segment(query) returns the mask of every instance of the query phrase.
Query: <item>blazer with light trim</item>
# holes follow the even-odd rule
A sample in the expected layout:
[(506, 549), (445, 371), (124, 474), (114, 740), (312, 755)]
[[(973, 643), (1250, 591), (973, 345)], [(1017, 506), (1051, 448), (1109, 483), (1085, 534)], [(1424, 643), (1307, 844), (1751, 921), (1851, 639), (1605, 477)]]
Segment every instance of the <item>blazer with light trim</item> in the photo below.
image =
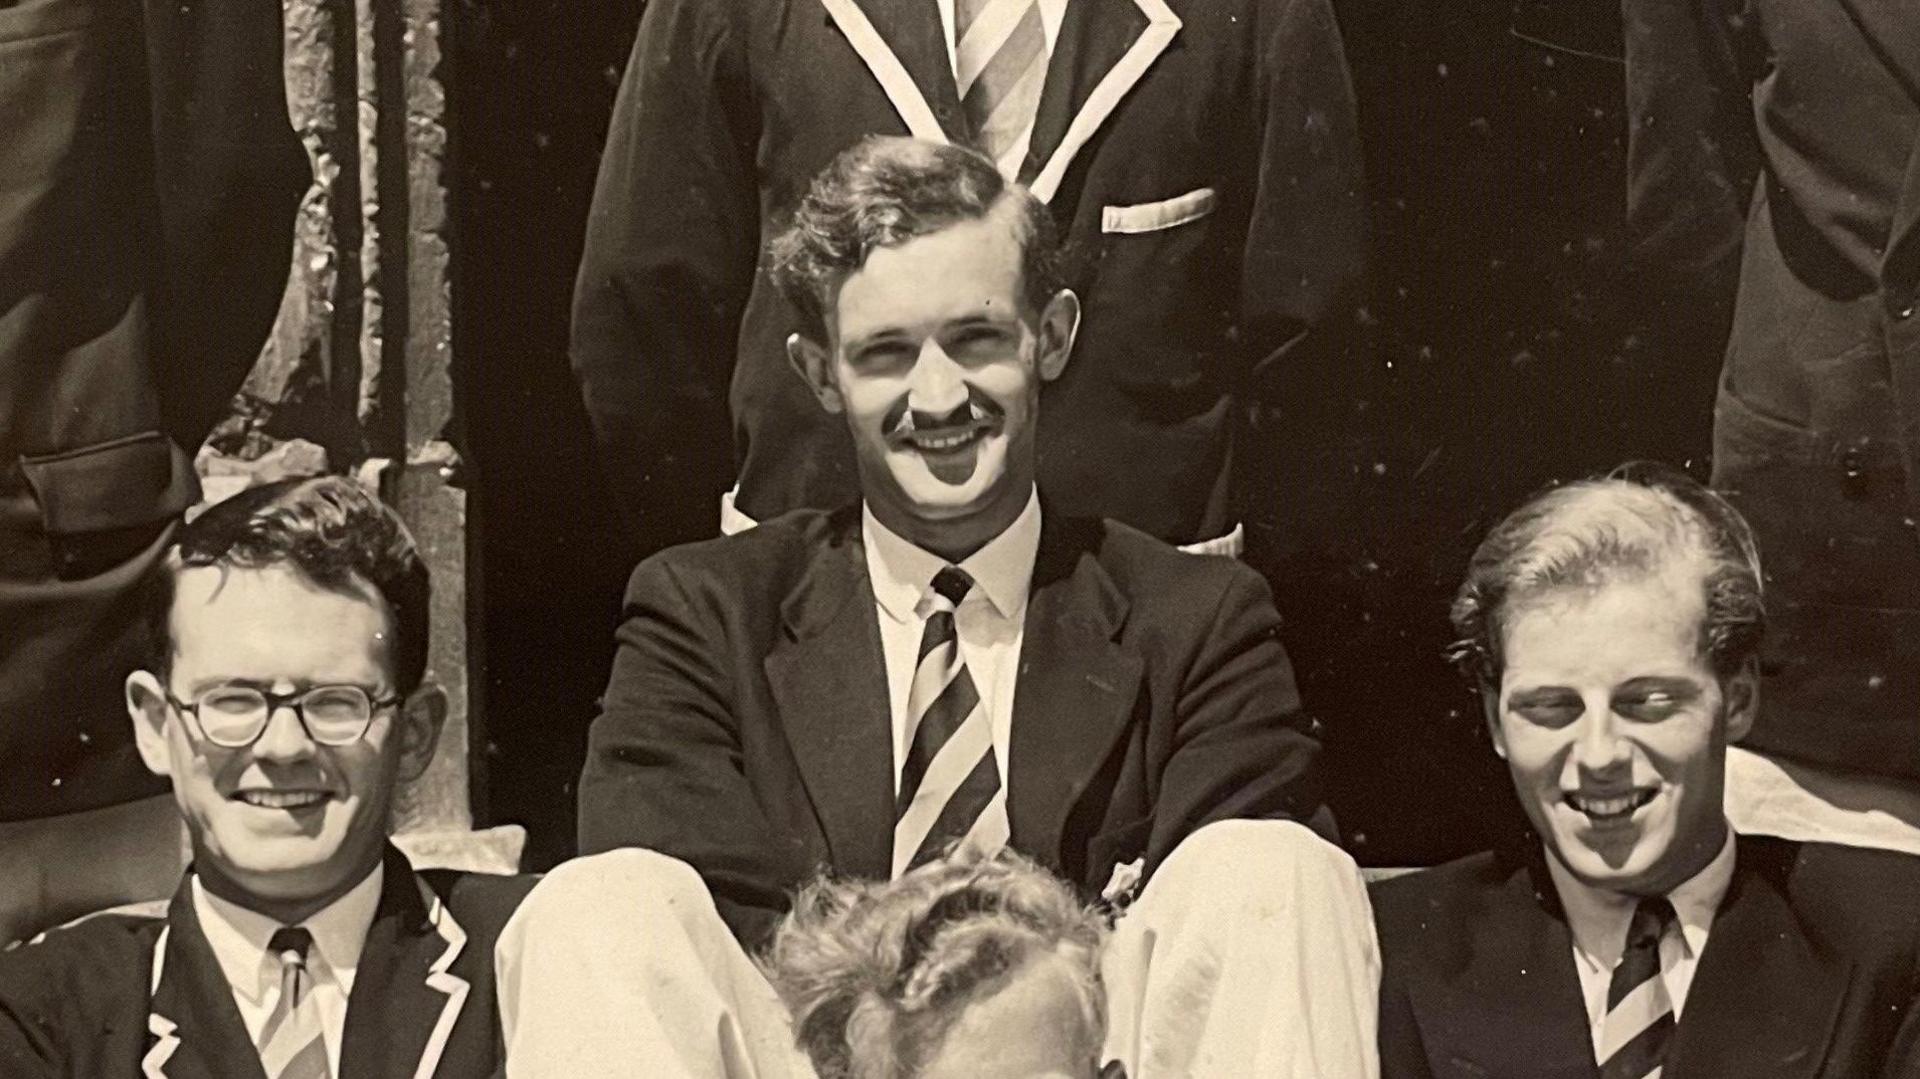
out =
[[(1757, 837), (1739, 838), (1732, 881), (1712, 925), (1661, 1073), (1664, 1079), (1858, 1079), (1920, 1076), (1916, 1000), (1920, 990), (1920, 859), (1897, 853)], [(1569, 928), (1536, 840), (1527, 851), (1491, 852), (1375, 884), (1370, 890), (1383, 961), (1380, 1020), (1382, 1076), (1395, 1079), (1599, 1079)]]
[[(218, 961), (200, 928), (185, 879), (163, 918), (104, 914), (52, 932), (40, 940), (0, 954), (0, 1074), (10, 1079), (264, 1079), (261, 1064)], [(400, 851), (387, 849), (383, 887), (350, 995), (338, 1074), (355, 1079), (438, 1076), (456, 1079), (494, 1074), (504, 1059), (493, 989), (492, 943), (535, 878), (497, 877), (441, 871), (414, 872)]]
[[(801, 510), (737, 535), (671, 549), (641, 564), (630, 581), (612, 678), (590, 738), (579, 800), (582, 853), (635, 845), (673, 856), (699, 870), (730, 929), (750, 950), (766, 940), (794, 890), (820, 868), (875, 880), (889, 876), (894, 815), (892, 722), (879, 626), (856, 506), (833, 514)], [(1260, 576), (1236, 560), (1184, 554), (1116, 522), (1059, 518), (1047, 504), (1026, 613), (1013, 704), (1007, 802), (1013, 847), (1051, 867), (1092, 899), (1134, 862), (1149, 875), (1183, 838), (1206, 823), (1232, 818), (1309, 817), (1317, 807), (1315, 724), (1302, 717), (1269, 592)]]
[[(1041, 485), (1063, 514), (1115, 518), (1173, 543), (1206, 539), (1277, 511), (1270, 473), (1234, 475), (1255, 407), (1269, 418), (1341, 352), (1330, 326), (1351, 324), (1350, 291), (1360, 276), (1363, 244), (1361, 162), (1351, 87), (1330, 0), (1071, 0), (1051, 56), (1024, 175), (1051, 208), (1068, 243), (1065, 278), (1085, 304), (1077, 346), (1063, 377), (1042, 390), (1047, 421), (1039, 430)], [(854, 459), (842, 418), (824, 413), (790, 366), (783, 342), (799, 320), (767, 279), (764, 251), (816, 174), (840, 152), (870, 133), (964, 142), (967, 133), (936, 0), (650, 0), (624, 77), (599, 174), (574, 301), (571, 356), (622, 509), (659, 542), (684, 542), (714, 535), (719, 494), (738, 476), (738, 508), (759, 521), (802, 507), (832, 509), (858, 496)]]

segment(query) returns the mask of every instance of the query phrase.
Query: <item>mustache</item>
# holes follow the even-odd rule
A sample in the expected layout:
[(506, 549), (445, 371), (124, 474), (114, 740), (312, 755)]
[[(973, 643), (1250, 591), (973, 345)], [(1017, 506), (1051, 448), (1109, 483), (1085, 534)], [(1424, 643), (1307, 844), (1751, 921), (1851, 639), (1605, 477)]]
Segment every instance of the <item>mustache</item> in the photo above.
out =
[(1005, 413), (994, 401), (969, 387), (967, 400), (943, 414), (910, 409), (906, 398), (900, 398), (884, 417), (882, 427), (889, 439), (904, 439), (917, 431), (932, 430), (984, 422), (998, 422)]

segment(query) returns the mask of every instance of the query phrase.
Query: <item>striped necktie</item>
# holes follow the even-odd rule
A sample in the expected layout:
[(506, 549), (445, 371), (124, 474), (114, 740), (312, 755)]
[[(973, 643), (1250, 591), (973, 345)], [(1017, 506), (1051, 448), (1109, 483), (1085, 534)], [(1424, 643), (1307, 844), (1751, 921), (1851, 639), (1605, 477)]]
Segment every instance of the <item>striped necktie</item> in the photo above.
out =
[(1661, 1074), (1666, 1047), (1675, 1026), (1674, 1012), (1661, 973), (1660, 943), (1675, 920), (1674, 910), (1665, 898), (1645, 898), (1637, 906), (1628, 927), (1625, 949), (1609, 983), (1607, 1011), (1602, 1024), (1601, 1079), (1650, 1079)]
[(318, 1006), (311, 992), (314, 980), (306, 962), (311, 943), (311, 933), (302, 927), (282, 927), (273, 934), (267, 949), (281, 964), (280, 995), (257, 1040), (264, 1073), (271, 1079), (331, 1079)]
[(994, 160), (1004, 176), (1016, 177), (1024, 154), (1016, 153), (1034, 122), (1045, 79), (1048, 46), (1037, 0), (955, 0), (955, 75), (974, 145)]
[(954, 613), (974, 583), (965, 572), (948, 565), (932, 581), (927, 618), (908, 697), (908, 714), (913, 725), (909, 750), (901, 772), (897, 801), (892, 868), (894, 877), (941, 854), (958, 839), (992, 854), (1007, 842), (1009, 831), (1004, 792), (992, 739), (991, 719), (961, 656)]

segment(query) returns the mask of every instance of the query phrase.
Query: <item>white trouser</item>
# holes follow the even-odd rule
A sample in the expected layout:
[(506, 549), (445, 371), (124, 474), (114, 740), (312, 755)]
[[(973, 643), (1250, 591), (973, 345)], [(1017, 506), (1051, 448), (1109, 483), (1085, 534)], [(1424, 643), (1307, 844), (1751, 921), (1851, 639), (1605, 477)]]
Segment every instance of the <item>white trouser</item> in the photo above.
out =
[(1727, 816), (1736, 832), (1920, 854), (1920, 785), (1890, 777), (1853, 773), (1767, 755), (1739, 747), (1730, 747), (1727, 756)]
[[(1124, 1062), (1129, 1078), (1375, 1079), (1379, 1073), (1376, 1043), (1378, 952), (1364, 885), (1352, 859), (1296, 823), (1229, 820), (1202, 828), (1175, 850), (1120, 920), (1102, 962), (1109, 1009), (1108, 1056)], [(501, 936), (495, 957), (510, 1076), (561, 1079), (626, 1076), (702, 1079), (813, 1079), (777, 996), (722, 923), (699, 876), (682, 862), (644, 850), (622, 850), (567, 862), (548, 876), (521, 905)]]

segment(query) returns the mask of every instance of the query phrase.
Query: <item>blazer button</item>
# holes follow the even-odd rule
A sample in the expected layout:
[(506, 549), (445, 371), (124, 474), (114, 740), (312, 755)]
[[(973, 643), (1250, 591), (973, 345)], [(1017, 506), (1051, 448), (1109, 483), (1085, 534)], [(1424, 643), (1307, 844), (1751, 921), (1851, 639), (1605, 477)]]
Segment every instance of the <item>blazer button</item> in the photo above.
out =
[(1840, 459), (1842, 490), (1844, 497), (1853, 501), (1862, 501), (1869, 497), (1869, 488), (1865, 456), (1860, 446), (1851, 446), (1844, 450)]

